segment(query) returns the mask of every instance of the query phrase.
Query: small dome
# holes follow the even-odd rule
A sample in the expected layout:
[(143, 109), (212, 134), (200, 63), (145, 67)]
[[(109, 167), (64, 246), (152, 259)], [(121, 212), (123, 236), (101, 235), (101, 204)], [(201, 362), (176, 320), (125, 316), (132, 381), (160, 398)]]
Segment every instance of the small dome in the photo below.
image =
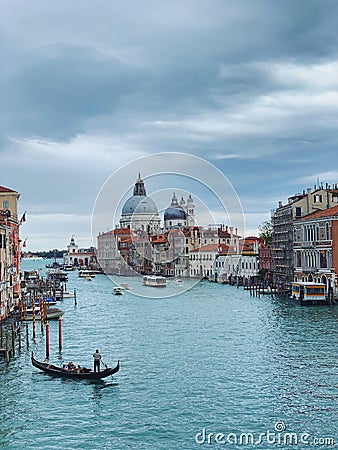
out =
[(155, 202), (151, 198), (146, 196), (134, 195), (127, 200), (124, 205), (122, 209), (122, 216), (126, 215), (137, 214), (153, 215), (158, 214), (158, 211)]
[(186, 220), (186, 214), (184, 210), (182, 208), (178, 207), (169, 207), (165, 210), (164, 215), (164, 220), (177, 220), (181, 219), (182, 220)]

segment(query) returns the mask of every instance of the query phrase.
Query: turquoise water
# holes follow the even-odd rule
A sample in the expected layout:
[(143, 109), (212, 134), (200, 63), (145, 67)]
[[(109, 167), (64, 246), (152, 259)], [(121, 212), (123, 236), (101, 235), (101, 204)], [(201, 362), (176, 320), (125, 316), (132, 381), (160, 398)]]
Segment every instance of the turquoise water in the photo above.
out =
[[(77, 307), (72, 299), (63, 299), (63, 350), (59, 356), (57, 322), (50, 322), (51, 362), (71, 361), (91, 367), (93, 351), (98, 347), (105, 363), (112, 365), (120, 358), (121, 370), (112, 378), (97, 382), (54, 379), (30, 366), (30, 352), (24, 349), (8, 366), (0, 360), (1, 395), (0, 400), (0, 449), (141, 449), (254, 448), (334, 448), (334, 445), (315, 445), (315, 439), (338, 438), (337, 415), (338, 382), (337, 371), (337, 307), (299, 307), (289, 302), (267, 296), (256, 299), (241, 289), (205, 282), (178, 296), (161, 299), (136, 297), (129, 292), (121, 296), (112, 295), (112, 284), (103, 274), (90, 281), (78, 278), (76, 273), (69, 273), (68, 288), (77, 287)], [(30, 344), (38, 359), (44, 359), (44, 339), (38, 326), (36, 344)], [(293, 432), (308, 443), (295, 445), (283, 443), (285, 432)], [(254, 444), (239, 441), (240, 433), (253, 433)], [(45, 261), (24, 261), (26, 267), (44, 267)], [(259, 445), (259, 434), (269, 432), (270, 444), (265, 436)]]

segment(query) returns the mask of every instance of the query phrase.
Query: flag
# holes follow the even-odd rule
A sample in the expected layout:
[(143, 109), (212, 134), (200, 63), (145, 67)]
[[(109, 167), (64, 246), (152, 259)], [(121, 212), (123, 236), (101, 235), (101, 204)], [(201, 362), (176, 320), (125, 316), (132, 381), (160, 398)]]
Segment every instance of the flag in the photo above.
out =
[(25, 211), (20, 220), (19, 225), (19, 226), (26, 221), (26, 211)]

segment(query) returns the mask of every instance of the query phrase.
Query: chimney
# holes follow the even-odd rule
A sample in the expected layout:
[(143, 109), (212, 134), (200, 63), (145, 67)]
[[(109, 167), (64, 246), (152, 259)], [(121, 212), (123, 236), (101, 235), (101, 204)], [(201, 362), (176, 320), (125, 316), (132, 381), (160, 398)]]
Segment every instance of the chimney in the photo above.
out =
[(278, 207), (282, 207), (283, 206), (282, 201), (279, 201), (278, 206)]
[[(311, 194), (311, 188), (307, 188), (307, 195), (310, 196)], [(316, 189), (316, 186), (313, 187)]]

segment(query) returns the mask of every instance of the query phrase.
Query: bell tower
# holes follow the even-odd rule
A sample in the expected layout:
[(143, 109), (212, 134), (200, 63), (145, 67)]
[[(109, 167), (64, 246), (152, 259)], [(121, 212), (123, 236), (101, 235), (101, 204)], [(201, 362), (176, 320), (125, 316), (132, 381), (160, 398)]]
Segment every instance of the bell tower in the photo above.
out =
[(192, 227), (195, 226), (195, 206), (191, 194), (189, 194), (189, 196), (187, 200), (186, 208), (187, 216), (187, 223), (188, 227)]

